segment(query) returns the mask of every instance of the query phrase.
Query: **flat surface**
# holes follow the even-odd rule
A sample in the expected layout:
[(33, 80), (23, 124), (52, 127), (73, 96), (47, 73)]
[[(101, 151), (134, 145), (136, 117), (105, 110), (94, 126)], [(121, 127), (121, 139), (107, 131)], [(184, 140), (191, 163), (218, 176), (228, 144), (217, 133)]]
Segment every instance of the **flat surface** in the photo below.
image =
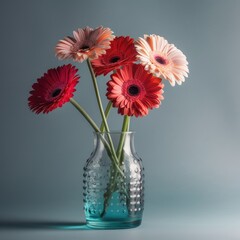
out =
[(194, 215), (188, 214), (188, 216), (180, 215), (176, 215), (157, 217), (153, 217), (147, 216), (140, 227), (132, 229), (120, 230), (95, 230), (87, 228), (84, 223), (65, 221), (17, 221), (1, 222), (0, 235), (0, 239), (7, 240), (15, 240), (13, 239), (21, 240), (56, 239), (60, 240), (63, 239), (96, 239), (100, 240), (113, 238), (116, 240), (129, 239), (133, 240), (146, 239), (149, 237), (152, 239), (177, 240), (185, 239), (186, 240), (202, 240), (207, 239), (211, 240), (215, 239), (222, 240), (240, 239), (240, 222), (239, 217), (223, 215), (208, 215), (199, 213)]

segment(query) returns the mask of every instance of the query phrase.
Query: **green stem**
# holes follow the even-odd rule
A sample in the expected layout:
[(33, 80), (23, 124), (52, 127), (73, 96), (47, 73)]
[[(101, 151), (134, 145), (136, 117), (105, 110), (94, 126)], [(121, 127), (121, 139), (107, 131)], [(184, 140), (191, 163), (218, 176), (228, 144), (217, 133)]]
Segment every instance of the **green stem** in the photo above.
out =
[(123, 124), (122, 127), (122, 131), (118, 146), (117, 152), (117, 156), (119, 160), (122, 154), (123, 146), (125, 139), (125, 134), (129, 129), (130, 117), (128, 116), (124, 116)]
[[(109, 101), (107, 106), (105, 110), (105, 114), (106, 120), (108, 118), (110, 111), (112, 107), (112, 103), (113, 102)], [(100, 127), (100, 131), (103, 132), (105, 131), (105, 128), (103, 120)]]
[[(119, 160), (117, 156), (114, 147), (110, 134), (110, 130), (107, 122), (103, 108), (99, 91), (97, 82), (91, 63), (89, 59), (87, 59), (87, 62), (91, 75), (96, 96), (99, 108), (103, 123), (103, 125), (106, 131), (106, 135), (107, 135), (110, 147), (110, 153), (112, 157), (111, 158), (115, 167), (114, 172), (115, 172), (114, 176), (115, 174), (117, 177), (117, 173), (115, 171), (116, 169), (124, 179), (125, 176), (119, 165), (120, 159)], [(116, 181), (116, 179), (113, 179), (113, 183), (110, 184), (107, 191), (104, 195), (105, 200), (104, 201), (104, 209), (101, 215), (104, 216), (105, 212), (106, 212), (107, 204), (113, 192), (113, 187), (115, 187)]]
[[(70, 101), (72, 104), (84, 117), (93, 128), (95, 131), (96, 132), (100, 132), (100, 130), (96, 124), (84, 109), (72, 98), (71, 97)], [(103, 142), (104, 146), (105, 146), (109, 156), (113, 159), (114, 159), (113, 152), (112, 154), (111, 148), (108, 143), (104, 138), (101, 138), (101, 139)], [(114, 163), (115, 166), (118, 170), (123, 177), (124, 175), (124, 174), (116, 162), (115, 160)]]
[[(103, 218), (106, 213), (106, 210), (108, 206), (110, 200), (114, 191), (116, 191), (117, 183), (119, 180), (118, 175), (119, 177), (118, 172), (113, 169), (111, 172), (110, 180), (111, 178), (112, 180), (109, 185), (105, 194), (104, 195), (104, 201), (103, 210), (101, 214), (101, 218), (102, 216)], [(123, 147), (126, 135), (126, 132), (129, 131), (130, 119), (130, 117), (128, 116), (124, 116), (122, 128), (122, 132), (120, 138), (118, 146), (117, 153), (116, 153), (119, 160), (119, 166), (121, 166), (123, 162)], [(118, 189), (119, 191), (123, 191), (123, 195), (124, 193), (126, 197), (126, 201), (129, 201), (129, 195), (127, 191), (124, 186), (123, 190), (122, 188)]]
[(113, 161), (113, 163), (116, 168), (121, 175), (122, 177), (126, 177), (125, 176), (123, 172), (118, 163), (118, 159), (117, 161), (115, 150), (114, 151), (113, 153), (111, 146), (110, 147), (107, 141), (104, 137), (101, 137), (101, 139), (103, 143), (106, 148), (107, 152), (109, 156)]
[(72, 98), (71, 97), (70, 101), (75, 108), (81, 113), (92, 127), (95, 131), (96, 132), (100, 132), (100, 130), (96, 124), (86, 111)]
[(120, 169), (118, 165), (119, 160), (118, 160), (114, 147), (110, 134), (110, 130), (106, 119), (102, 104), (100, 95), (96, 78), (90, 61), (91, 60), (87, 59), (87, 63), (91, 74), (92, 79), (95, 92), (99, 108), (103, 123), (107, 133), (107, 135), (109, 142), (110, 147), (114, 158), (113, 159), (117, 168)]
[(93, 84), (97, 100), (99, 108), (103, 123), (104, 123), (104, 127), (105, 127), (107, 132), (110, 132), (109, 129), (105, 116), (105, 115), (102, 104), (100, 95), (97, 82), (93, 69), (91, 63), (89, 59), (87, 59), (87, 63), (90, 71), (93, 82)]
[(130, 128), (130, 126), (131, 118), (129, 117), (127, 129), (126, 131), (128, 132)]

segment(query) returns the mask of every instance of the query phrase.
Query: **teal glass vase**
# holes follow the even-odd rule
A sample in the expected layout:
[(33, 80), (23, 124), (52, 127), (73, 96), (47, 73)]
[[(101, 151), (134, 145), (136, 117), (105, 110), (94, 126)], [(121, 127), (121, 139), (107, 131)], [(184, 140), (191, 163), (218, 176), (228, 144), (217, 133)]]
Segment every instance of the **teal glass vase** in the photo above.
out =
[(141, 224), (144, 206), (144, 170), (141, 158), (136, 153), (134, 145), (134, 132), (115, 132), (113, 133), (94, 133), (94, 149), (84, 168), (83, 192), (84, 196), (84, 208), (87, 226), (92, 228), (101, 229), (112, 229), (131, 228), (139, 226)]

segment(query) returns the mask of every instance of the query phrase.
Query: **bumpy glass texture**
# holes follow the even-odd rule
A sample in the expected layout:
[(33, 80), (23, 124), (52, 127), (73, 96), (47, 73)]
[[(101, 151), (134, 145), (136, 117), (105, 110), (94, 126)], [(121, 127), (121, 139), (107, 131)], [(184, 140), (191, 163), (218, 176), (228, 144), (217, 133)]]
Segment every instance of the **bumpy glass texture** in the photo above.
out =
[[(106, 229), (127, 228), (138, 227), (141, 223), (144, 206), (144, 170), (141, 158), (138, 157), (134, 147), (134, 133), (130, 132), (124, 133), (110, 133), (110, 135), (106, 133), (96, 133), (94, 141), (94, 150), (87, 162), (84, 168), (84, 207), (87, 224), (89, 227)], [(110, 136), (115, 149), (117, 154), (121, 137), (123, 141), (118, 164), (121, 170), (121, 173), (115, 165), (109, 150), (106, 146), (109, 142), (109, 136)]]

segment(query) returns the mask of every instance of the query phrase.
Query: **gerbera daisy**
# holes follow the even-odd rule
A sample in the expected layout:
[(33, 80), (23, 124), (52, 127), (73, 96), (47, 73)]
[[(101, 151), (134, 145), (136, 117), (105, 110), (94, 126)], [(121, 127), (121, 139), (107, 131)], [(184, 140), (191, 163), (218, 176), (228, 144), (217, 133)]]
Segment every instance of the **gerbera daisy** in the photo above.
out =
[(98, 58), (92, 61), (93, 68), (95, 72), (96, 75), (107, 74), (113, 70), (115, 70), (121, 66), (122, 66), (135, 62), (137, 53), (134, 44), (134, 39), (129, 37), (129, 36), (125, 37), (121, 36), (119, 37), (115, 37), (111, 42), (110, 49), (106, 50), (106, 53)]
[(60, 40), (56, 46), (55, 53), (56, 51), (56, 56), (60, 59), (67, 59), (71, 58), (75, 61), (82, 62), (88, 58), (94, 59), (101, 55), (105, 53), (110, 46), (110, 42), (114, 37), (113, 32), (108, 28), (104, 28), (101, 26), (95, 29), (88, 27), (81, 29), (76, 30), (78, 31), (73, 31), (73, 37), (66, 37), (62, 40)]
[(43, 113), (47, 113), (59, 107), (62, 107), (63, 104), (69, 101), (72, 96), (74, 91), (75, 91), (75, 87), (78, 82), (80, 77), (76, 74), (78, 70), (70, 64), (68, 65), (64, 65), (60, 67), (56, 68), (50, 69), (40, 78), (32, 86), (33, 90), (30, 91), (31, 96), (28, 98), (28, 102), (30, 109), (38, 114), (42, 112)]
[(173, 87), (176, 83), (180, 85), (185, 81), (185, 77), (187, 77), (189, 72), (188, 67), (188, 63), (184, 54), (172, 44), (169, 44), (166, 39), (157, 35), (152, 35), (144, 35), (144, 39), (140, 38), (135, 42), (136, 49), (138, 53), (137, 57), (140, 61), (142, 65), (144, 65), (146, 70), (154, 74), (158, 77), (162, 77), (168, 80)]
[(149, 109), (158, 108), (160, 105), (162, 99), (163, 101), (163, 89), (164, 85), (162, 84), (161, 79), (156, 77), (144, 70), (143, 66), (139, 64), (133, 64), (122, 67), (122, 69), (118, 69), (117, 72), (111, 75), (111, 80), (108, 81), (107, 86), (107, 98), (113, 102), (113, 106), (118, 108), (118, 113), (124, 115), (140, 117), (138, 116), (144, 116), (148, 114)]

